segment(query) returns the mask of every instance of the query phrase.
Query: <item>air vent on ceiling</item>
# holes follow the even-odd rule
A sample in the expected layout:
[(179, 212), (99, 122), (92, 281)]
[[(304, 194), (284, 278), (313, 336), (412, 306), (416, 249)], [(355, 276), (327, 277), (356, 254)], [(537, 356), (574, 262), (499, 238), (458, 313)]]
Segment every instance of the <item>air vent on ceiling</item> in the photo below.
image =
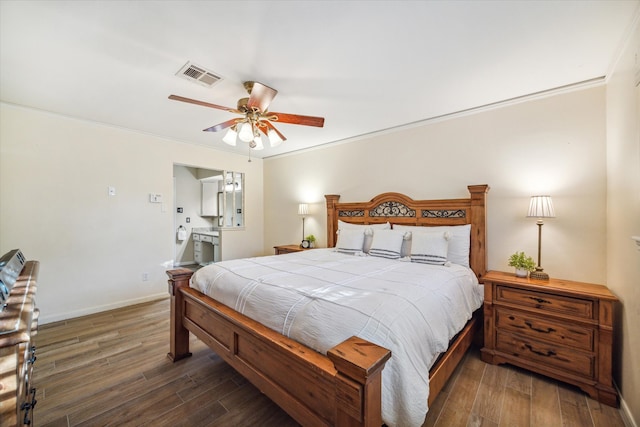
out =
[(195, 82), (207, 87), (211, 87), (218, 82), (222, 80), (222, 78), (214, 73), (202, 67), (195, 65), (188, 61), (176, 74), (176, 75)]

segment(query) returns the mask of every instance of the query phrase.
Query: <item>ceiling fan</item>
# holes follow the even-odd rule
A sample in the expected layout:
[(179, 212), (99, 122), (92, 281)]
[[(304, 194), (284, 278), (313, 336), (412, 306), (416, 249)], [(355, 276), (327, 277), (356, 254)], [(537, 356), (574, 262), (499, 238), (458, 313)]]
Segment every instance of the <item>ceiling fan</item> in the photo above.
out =
[(236, 146), (237, 139), (249, 143), (250, 148), (259, 150), (264, 148), (261, 133), (267, 136), (272, 147), (279, 145), (286, 139), (283, 134), (276, 129), (272, 122), (294, 124), (308, 126), (323, 127), (325, 118), (273, 112), (269, 112), (268, 108), (271, 102), (277, 94), (276, 90), (259, 82), (248, 81), (243, 84), (250, 97), (238, 99), (237, 108), (226, 107), (176, 95), (170, 95), (169, 99), (180, 101), (239, 114), (243, 115), (243, 117), (231, 119), (203, 130), (210, 132), (215, 132), (230, 128), (222, 140), (229, 145)]

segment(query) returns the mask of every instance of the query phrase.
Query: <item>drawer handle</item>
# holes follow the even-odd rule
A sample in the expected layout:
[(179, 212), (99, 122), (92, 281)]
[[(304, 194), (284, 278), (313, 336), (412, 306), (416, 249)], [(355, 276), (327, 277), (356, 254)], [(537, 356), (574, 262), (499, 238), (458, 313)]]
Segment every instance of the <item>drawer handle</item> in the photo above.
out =
[(37, 403), (37, 400), (35, 399), (36, 393), (36, 388), (31, 388), (30, 390), (31, 398), (31, 402), (23, 402), (20, 409), (25, 411), (25, 415), (23, 420), (23, 424), (26, 425), (31, 425), (31, 420), (28, 413), (33, 412), (34, 407)]
[(551, 302), (538, 297), (530, 297), (532, 296), (528, 297), (528, 298), (533, 300), (541, 304), (543, 303), (547, 304), (551, 304)]
[(534, 350), (532, 346), (528, 344), (525, 344), (525, 347), (530, 351), (536, 354), (547, 357), (554, 356), (557, 354), (554, 351), (550, 350), (546, 352), (542, 352), (540, 351)]
[(534, 327), (531, 322), (527, 321), (525, 321), (525, 324), (532, 330), (542, 333), (548, 333), (555, 332), (556, 330), (550, 327), (545, 330), (546, 329), (542, 329)]

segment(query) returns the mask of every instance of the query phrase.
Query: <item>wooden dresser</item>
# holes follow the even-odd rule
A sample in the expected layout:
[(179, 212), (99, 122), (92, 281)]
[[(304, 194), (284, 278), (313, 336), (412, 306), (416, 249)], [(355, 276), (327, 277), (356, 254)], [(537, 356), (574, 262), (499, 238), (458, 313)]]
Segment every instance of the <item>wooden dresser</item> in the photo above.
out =
[(612, 406), (618, 406), (618, 396), (612, 381), (612, 361), (614, 321), (614, 305), (618, 300), (606, 286), (601, 285), (554, 279), (544, 281), (525, 278), (517, 278), (514, 274), (492, 271), (484, 277), (485, 297), (484, 302), (484, 347), (482, 351), (482, 359), (489, 364), (508, 363), (578, 386), (596, 400)]
[(0, 312), (0, 427), (32, 425), (33, 416), (33, 407), (36, 403), (35, 396), (36, 391), (31, 382), (33, 365), (36, 359), (35, 354), (35, 347), (33, 341), (37, 328), (38, 311), (35, 307), (35, 301), (36, 285), (39, 267), (38, 261), (27, 261), (16, 281), (7, 300), (6, 308)]

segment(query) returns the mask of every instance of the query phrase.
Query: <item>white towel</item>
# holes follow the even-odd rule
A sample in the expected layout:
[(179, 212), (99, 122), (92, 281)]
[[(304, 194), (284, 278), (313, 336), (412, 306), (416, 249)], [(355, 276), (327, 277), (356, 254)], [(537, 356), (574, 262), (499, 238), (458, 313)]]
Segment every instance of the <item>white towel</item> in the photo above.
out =
[(177, 232), (177, 240), (180, 241), (184, 241), (187, 237), (187, 231), (185, 227), (180, 226)]

